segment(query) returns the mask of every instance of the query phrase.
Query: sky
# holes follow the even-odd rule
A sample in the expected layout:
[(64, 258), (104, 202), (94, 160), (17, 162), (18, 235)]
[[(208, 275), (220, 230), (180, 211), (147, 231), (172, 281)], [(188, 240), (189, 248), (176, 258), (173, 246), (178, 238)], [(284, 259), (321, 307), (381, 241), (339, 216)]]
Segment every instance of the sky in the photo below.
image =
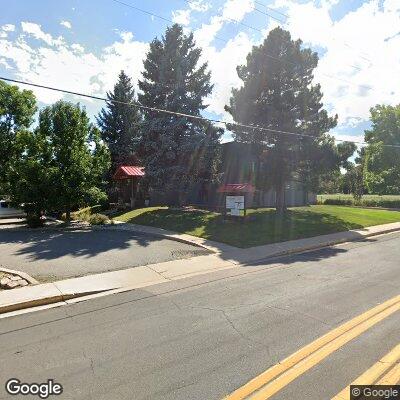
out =
[[(112, 89), (121, 68), (130, 76), (135, 86), (141, 77), (143, 62), (152, 39), (161, 36), (171, 21), (182, 24), (187, 33), (192, 31), (197, 45), (202, 48), (201, 62), (207, 62), (214, 86), (213, 92), (205, 101), (208, 106), (205, 116), (231, 121), (230, 115), (223, 110), (229, 100), (232, 87), (239, 87), (241, 82), (236, 73), (236, 66), (244, 63), (253, 46), (261, 44), (270, 30), (278, 26), (290, 31), (293, 39), (302, 39), (304, 46), (312, 48), (320, 57), (314, 80), (322, 85), (324, 107), (333, 115), (337, 113), (339, 117), (338, 126), (330, 132), (340, 140), (363, 141), (365, 129), (369, 127), (369, 108), (377, 104), (400, 104), (400, 0), (157, 0), (12, 0), (0, 0), (0, 76), (101, 96)], [(41, 89), (33, 89), (41, 108), (62, 98), (84, 105), (93, 121), (95, 116), (104, 105), (101, 101), (91, 100)], [(230, 133), (225, 133), (223, 141), (231, 140)]]

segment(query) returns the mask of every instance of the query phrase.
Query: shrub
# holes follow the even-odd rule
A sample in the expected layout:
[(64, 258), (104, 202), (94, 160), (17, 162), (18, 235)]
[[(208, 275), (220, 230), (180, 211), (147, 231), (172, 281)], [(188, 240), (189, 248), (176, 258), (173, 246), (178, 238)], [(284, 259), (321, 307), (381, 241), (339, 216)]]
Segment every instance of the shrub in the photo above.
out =
[(102, 225), (110, 223), (110, 221), (108, 217), (102, 214), (96, 213), (89, 216), (88, 221), (91, 225)]
[(101, 205), (94, 205), (96, 206), (86, 207), (72, 213), (71, 212), (71, 216), (72, 220), (79, 220), (88, 221), (91, 215), (96, 213), (102, 209)]
[(35, 228), (42, 227), (44, 224), (44, 220), (40, 215), (32, 213), (28, 213), (26, 219), (27, 225), (31, 228)]
[(108, 202), (108, 198), (107, 194), (100, 189), (96, 187), (93, 187), (87, 191), (85, 198), (85, 204), (94, 205), (102, 204), (100, 205), (102, 205)]
[(396, 200), (391, 200), (376, 198), (364, 198), (358, 201), (352, 199), (329, 198), (320, 201), (319, 204), (332, 205), (352, 206), (350, 205), (365, 207), (371, 207), (392, 208), (400, 208), (400, 199)]
[(384, 200), (380, 201), (380, 207), (391, 208), (400, 208), (400, 200)]
[(323, 204), (328, 205), (353, 205), (354, 203), (352, 199), (338, 199), (332, 198), (330, 199), (325, 199), (323, 203)]

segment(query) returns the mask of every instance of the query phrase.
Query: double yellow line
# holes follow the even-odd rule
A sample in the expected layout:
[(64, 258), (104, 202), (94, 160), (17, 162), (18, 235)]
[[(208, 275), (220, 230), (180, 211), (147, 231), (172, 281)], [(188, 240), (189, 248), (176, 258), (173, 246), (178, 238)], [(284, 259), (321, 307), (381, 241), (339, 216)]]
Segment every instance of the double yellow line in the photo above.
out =
[(360, 315), (324, 335), (265, 371), (229, 395), (224, 398), (224, 400), (239, 400), (243, 399), (260, 400), (264, 400), (268, 399), (295, 379), (330, 355), (332, 353), (373, 326), (387, 317), (400, 310), (400, 295), (399, 295)]
[[(391, 351), (354, 381), (351, 384), (352, 385), (395, 385), (400, 382), (400, 343)], [(350, 400), (350, 386), (349, 385), (334, 397), (332, 400)]]

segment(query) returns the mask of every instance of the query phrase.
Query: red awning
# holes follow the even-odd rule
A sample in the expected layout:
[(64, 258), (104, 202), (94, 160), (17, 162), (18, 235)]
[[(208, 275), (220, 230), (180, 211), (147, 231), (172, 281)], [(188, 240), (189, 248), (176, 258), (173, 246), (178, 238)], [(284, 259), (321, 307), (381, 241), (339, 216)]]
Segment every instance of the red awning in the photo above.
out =
[(223, 185), (218, 188), (217, 192), (222, 193), (253, 193), (255, 190), (255, 188), (252, 184), (248, 183), (241, 183), (239, 184), (227, 184)]
[(135, 166), (120, 166), (115, 173), (113, 177), (114, 180), (128, 179), (134, 177), (141, 177), (145, 175), (144, 168), (145, 167)]

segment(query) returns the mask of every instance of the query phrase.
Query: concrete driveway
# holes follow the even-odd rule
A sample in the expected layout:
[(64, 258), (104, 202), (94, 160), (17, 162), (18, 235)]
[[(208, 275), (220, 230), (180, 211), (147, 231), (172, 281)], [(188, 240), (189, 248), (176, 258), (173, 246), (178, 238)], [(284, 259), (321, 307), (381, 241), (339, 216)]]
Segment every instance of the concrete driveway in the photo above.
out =
[(166, 239), (126, 231), (108, 230), (77, 229), (72, 231), (50, 230), (0, 230), (0, 266), (26, 272), (40, 281), (51, 281), (90, 274), (116, 270), (178, 259), (187, 258), (198, 255), (209, 254), (202, 248)]

